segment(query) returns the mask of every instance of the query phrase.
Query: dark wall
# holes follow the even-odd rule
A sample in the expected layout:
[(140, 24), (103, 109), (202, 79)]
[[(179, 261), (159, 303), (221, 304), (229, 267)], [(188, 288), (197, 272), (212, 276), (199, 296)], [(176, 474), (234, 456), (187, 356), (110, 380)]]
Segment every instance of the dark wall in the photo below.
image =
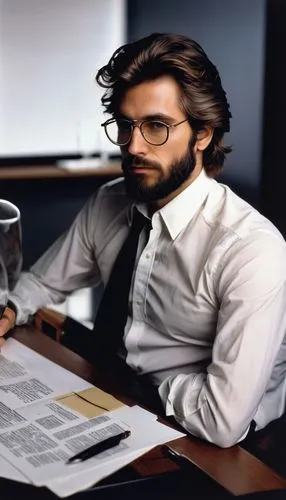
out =
[(21, 212), (21, 217), (23, 240), (23, 248), (24, 268), (26, 269), (35, 262), (60, 234), (66, 230), (72, 222), (74, 218), (90, 195), (95, 191), (100, 184), (109, 180), (109, 178), (83, 177), (81, 178), (66, 178), (27, 180), (0, 181), (0, 198), (7, 199), (18, 206)]
[(269, 0), (267, 4), (267, 13), (266, 52), (265, 56), (266, 60), (265, 91), (264, 124), (263, 159), (262, 208), (265, 215), (271, 219), (279, 228), (286, 238), (286, 162), (285, 158), (286, 128), (285, 122), (286, 112), (286, 99), (285, 95), (286, 83), (286, 4), (285, 0)]
[(233, 116), (231, 123), (231, 131), (226, 137), (226, 143), (233, 145), (233, 152), (227, 161), (223, 178), (243, 196), (256, 205), (258, 205), (260, 195), (261, 171), (262, 113), (263, 101), (264, 59), (266, 3), (264, 0), (188, 0), (128, 0), (128, 36), (131, 41), (156, 31), (168, 31), (181, 33), (189, 36), (200, 43), (210, 58), (218, 67), (224, 87), (229, 99)]

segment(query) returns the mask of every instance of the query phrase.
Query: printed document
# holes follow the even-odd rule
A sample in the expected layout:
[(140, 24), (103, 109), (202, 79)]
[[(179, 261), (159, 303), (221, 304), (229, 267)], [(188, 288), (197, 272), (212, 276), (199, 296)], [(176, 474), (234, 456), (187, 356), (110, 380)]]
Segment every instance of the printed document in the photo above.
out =
[[(185, 435), (167, 426), (159, 423), (155, 415), (137, 406), (127, 407), (110, 395), (93, 386), (70, 372), (46, 359), (13, 339), (8, 339), (0, 354), (0, 466), (0, 475), (24, 482), (30, 482), (37, 486), (47, 486), (59, 496), (63, 497), (89, 487), (157, 445)], [(112, 448), (101, 453), (83, 462), (67, 464), (69, 458), (89, 447), (107, 438), (121, 433), (130, 429), (131, 435)], [(82, 399), (83, 412), (79, 403)], [(92, 416), (92, 407), (96, 416)], [(76, 399), (75, 405), (73, 395)]]
[(12, 409), (16, 409), (23, 406), (39, 401), (57, 397), (68, 393), (80, 391), (92, 387), (92, 385), (74, 374), (54, 363), (13, 339), (9, 338), (1, 349), (0, 358), (0, 401)]

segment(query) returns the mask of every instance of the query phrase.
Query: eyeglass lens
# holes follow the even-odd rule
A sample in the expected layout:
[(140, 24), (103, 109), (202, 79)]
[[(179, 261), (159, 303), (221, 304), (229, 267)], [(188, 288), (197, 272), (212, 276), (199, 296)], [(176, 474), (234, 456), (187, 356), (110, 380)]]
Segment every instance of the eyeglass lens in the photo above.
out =
[[(162, 144), (167, 141), (168, 135), (168, 127), (164, 123), (157, 121), (146, 121), (142, 122), (140, 126), (140, 130), (145, 140), (151, 144), (156, 145)], [(124, 145), (128, 144), (131, 139), (133, 128), (132, 122), (125, 120), (119, 120), (108, 123), (106, 126), (106, 132), (110, 140), (114, 143), (120, 145)]]

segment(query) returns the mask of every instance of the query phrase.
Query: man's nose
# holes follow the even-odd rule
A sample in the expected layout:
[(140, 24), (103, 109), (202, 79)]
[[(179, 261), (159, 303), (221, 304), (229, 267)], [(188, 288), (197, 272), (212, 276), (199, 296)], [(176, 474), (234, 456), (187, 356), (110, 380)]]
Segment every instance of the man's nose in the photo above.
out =
[(144, 154), (146, 153), (148, 148), (148, 144), (145, 140), (143, 136), (138, 125), (135, 125), (133, 129), (130, 142), (129, 143), (128, 148), (128, 152), (133, 155)]

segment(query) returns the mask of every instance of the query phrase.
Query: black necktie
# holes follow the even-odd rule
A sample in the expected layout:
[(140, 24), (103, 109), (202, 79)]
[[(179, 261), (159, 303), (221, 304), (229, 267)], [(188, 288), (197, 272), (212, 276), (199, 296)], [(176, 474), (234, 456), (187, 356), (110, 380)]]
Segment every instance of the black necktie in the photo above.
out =
[(151, 227), (151, 222), (136, 209), (134, 211), (132, 225), (129, 233), (115, 261), (99, 307), (95, 322), (94, 328), (95, 356), (103, 360), (116, 354), (121, 344), (127, 319), (128, 311), (128, 301), (131, 283), (137, 251), (139, 236), (144, 226), (150, 231)]

